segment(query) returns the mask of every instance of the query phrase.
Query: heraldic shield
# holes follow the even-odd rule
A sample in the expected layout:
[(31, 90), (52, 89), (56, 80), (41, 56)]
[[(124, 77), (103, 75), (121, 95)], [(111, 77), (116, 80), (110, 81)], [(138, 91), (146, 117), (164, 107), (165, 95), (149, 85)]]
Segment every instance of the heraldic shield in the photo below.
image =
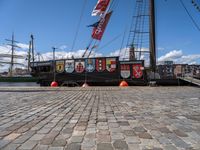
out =
[(75, 71), (78, 73), (82, 73), (85, 69), (85, 61), (83, 60), (76, 60), (75, 63)]
[(103, 72), (106, 68), (106, 60), (103, 58), (96, 58), (96, 70), (99, 72)]
[(120, 65), (121, 71), (121, 77), (125, 79), (129, 78), (130, 76), (130, 65), (128, 64), (122, 64)]
[(74, 70), (74, 60), (66, 60), (65, 63), (65, 71), (68, 73), (72, 73)]
[(141, 70), (142, 66), (141, 64), (134, 64), (133, 67), (133, 78), (137, 78), (137, 79), (142, 77), (143, 75), (143, 71)]
[(64, 72), (64, 61), (56, 61), (56, 72), (60, 73)]
[(106, 61), (106, 69), (110, 72), (114, 72), (116, 69), (116, 58), (107, 58)]
[(86, 67), (86, 71), (89, 72), (93, 72), (95, 69), (95, 59), (86, 59), (85, 61)]

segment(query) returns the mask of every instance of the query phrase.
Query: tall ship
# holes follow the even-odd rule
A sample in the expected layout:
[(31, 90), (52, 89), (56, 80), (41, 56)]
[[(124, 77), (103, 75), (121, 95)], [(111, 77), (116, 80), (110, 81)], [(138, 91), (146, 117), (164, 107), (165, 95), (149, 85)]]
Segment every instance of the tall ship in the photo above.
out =
[[(38, 83), (43, 86), (49, 86), (52, 81), (56, 81), (60, 86), (64, 85), (69, 86), (80, 86), (86, 83), (89, 85), (118, 85), (122, 81), (126, 81), (130, 85), (146, 85), (149, 81), (149, 80), (153, 79), (152, 74), (153, 72), (155, 78), (156, 63), (155, 30), (155, 21), (154, 0), (135, 0), (135, 10), (130, 27), (125, 53), (127, 53), (127, 57), (121, 58), (120, 56), (110, 57), (91, 57), (91, 52), (98, 48), (96, 43), (100, 43), (107, 25), (109, 25), (109, 21), (112, 16), (114, 12), (112, 8), (115, 4), (117, 0), (98, 0), (92, 12), (92, 16), (98, 17), (98, 21), (91, 25), (92, 29), (91, 41), (80, 58), (60, 59), (55, 59), (55, 47), (54, 50), (54, 59), (47, 61), (34, 61), (30, 63), (31, 71), (31, 76), (39, 78)], [(144, 51), (144, 46), (146, 48)]]

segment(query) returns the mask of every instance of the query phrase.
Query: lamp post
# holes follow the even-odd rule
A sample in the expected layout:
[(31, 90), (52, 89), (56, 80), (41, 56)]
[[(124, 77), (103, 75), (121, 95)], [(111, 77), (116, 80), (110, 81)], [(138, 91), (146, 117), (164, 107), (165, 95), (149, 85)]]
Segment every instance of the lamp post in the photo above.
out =
[(53, 47), (52, 46), (53, 52), (53, 81), (57, 80), (56, 79), (55, 72), (55, 66), (56, 68), (55, 63), (55, 49), (57, 48)]
[(55, 52), (56, 48), (54, 47), (52, 47), (53, 51), (53, 80), (51, 84), (51, 87), (57, 87), (58, 86), (58, 82), (57, 84), (56, 80), (55, 67), (56, 67), (55, 64)]

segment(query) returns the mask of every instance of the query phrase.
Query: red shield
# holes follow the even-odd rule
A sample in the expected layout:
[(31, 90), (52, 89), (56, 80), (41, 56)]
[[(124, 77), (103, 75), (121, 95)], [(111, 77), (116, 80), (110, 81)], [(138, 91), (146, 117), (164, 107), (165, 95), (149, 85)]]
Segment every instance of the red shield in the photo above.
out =
[(142, 65), (140, 64), (134, 64), (133, 67), (133, 78), (141, 78), (143, 75), (142, 69), (141, 71)]
[(77, 73), (82, 73), (85, 69), (85, 65), (84, 61), (76, 61), (75, 64), (75, 69)]
[(106, 63), (105, 59), (101, 58), (98, 59), (97, 57), (96, 62), (96, 70), (99, 72), (103, 72), (104, 71), (106, 67)]
[(130, 65), (128, 64), (122, 64), (120, 65), (121, 71), (121, 77), (124, 78), (129, 78), (130, 76)]

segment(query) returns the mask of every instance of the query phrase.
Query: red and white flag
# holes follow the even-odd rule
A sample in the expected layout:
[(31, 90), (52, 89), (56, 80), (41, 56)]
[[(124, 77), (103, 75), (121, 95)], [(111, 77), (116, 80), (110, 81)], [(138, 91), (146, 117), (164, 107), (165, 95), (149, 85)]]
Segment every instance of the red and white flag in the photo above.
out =
[(105, 13), (110, 2), (110, 0), (98, 0), (98, 1), (92, 12), (92, 16), (100, 16)]
[(107, 13), (105, 17), (100, 19), (99, 24), (98, 22), (98, 26), (93, 28), (92, 37), (92, 38), (97, 40), (101, 40), (102, 37), (108, 23), (111, 16), (112, 12), (108, 12), (110, 13)]

